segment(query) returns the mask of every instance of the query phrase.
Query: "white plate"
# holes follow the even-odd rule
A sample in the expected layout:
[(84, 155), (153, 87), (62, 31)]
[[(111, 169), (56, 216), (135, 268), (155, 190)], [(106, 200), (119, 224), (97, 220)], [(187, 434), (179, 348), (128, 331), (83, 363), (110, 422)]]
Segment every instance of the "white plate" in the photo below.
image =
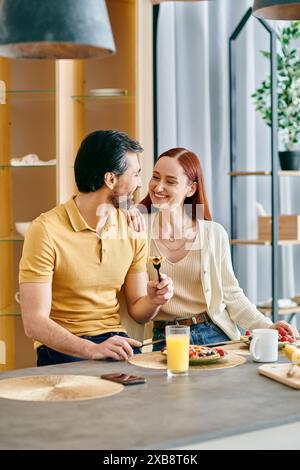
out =
[[(290, 344), (294, 346), (298, 346), (299, 343), (300, 342), (296, 341), (293, 343), (279, 341), (278, 344), (278, 348), (279, 350), (283, 348), (286, 345)], [(250, 342), (249, 337), (244, 335), (245, 336), (241, 336), (241, 341), (243, 341), (246, 345), (250, 346)]]
[[(296, 302), (291, 300), (292, 299), (278, 299), (278, 308), (292, 308), (297, 307), (297, 303)], [(263, 308), (268, 308), (272, 307), (272, 299), (267, 300), (258, 304), (258, 307)]]
[(128, 94), (128, 90), (124, 89), (104, 88), (100, 89), (93, 89), (89, 90), (89, 94), (93, 96), (124, 96)]

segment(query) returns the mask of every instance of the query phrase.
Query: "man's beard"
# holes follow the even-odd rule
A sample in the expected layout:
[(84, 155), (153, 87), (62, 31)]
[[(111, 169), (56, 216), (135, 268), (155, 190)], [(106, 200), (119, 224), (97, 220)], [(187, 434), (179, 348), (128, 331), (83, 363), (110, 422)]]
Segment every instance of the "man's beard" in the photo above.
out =
[(124, 195), (120, 195), (118, 192), (118, 190), (113, 190), (111, 194), (110, 202), (115, 208), (128, 209), (134, 204), (133, 197), (131, 194), (130, 196)]

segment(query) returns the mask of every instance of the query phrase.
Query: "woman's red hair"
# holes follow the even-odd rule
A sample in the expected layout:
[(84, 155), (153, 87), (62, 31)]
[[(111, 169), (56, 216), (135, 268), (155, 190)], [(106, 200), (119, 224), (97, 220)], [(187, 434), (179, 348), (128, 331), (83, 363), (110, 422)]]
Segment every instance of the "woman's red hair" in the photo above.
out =
[[(198, 213), (197, 208), (201, 204), (203, 208), (202, 217), (205, 220), (212, 220), (212, 216), (209, 207), (206, 194), (203, 171), (199, 160), (194, 153), (184, 148), (173, 148), (161, 154), (157, 160), (164, 157), (176, 158), (182, 167), (186, 175), (191, 182), (197, 182), (197, 188), (195, 193), (190, 197), (186, 197), (184, 203), (192, 206), (192, 217), (195, 219)], [(152, 203), (148, 192), (147, 196), (139, 203), (147, 208), (148, 213), (150, 213)]]

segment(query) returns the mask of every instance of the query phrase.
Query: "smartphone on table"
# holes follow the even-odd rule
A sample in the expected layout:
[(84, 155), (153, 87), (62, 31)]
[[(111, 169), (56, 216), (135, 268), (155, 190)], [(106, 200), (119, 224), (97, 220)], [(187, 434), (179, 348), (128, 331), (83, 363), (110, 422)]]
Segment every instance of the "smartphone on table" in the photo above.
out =
[(111, 381), (125, 385), (129, 385), (140, 384), (146, 383), (146, 379), (144, 377), (131, 375), (122, 373), (112, 373), (108, 374), (104, 374), (100, 376), (102, 377), (100, 378)]

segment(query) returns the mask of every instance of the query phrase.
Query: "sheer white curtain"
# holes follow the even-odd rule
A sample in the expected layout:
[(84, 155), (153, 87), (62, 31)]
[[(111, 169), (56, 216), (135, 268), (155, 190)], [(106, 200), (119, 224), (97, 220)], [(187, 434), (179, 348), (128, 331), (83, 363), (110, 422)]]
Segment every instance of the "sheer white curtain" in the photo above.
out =
[(229, 168), (229, 140), (228, 53), (228, 38), (251, 3), (251, 0), (217, 0), (213, 2), (169, 2), (161, 4), (158, 25), (157, 47), (158, 67), (158, 142), (159, 153), (173, 146), (185, 146), (194, 150), (199, 156), (204, 168), (208, 194), (213, 210), (215, 218), (228, 227), (229, 217), (228, 199), (229, 193), (229, 179), (227, 175)]
[[(217, 0), (213, 2), (169, 2), (161, 4), (158, 23), (157, 46), (158, 90), (158, 149), (159, 153), (176, 146), (186, 147), (198, 154), (204, 169), (208, 195), (214, 219), (224, 225), (228, 231), (230, 226), (229, 171), (229, 97), (228, 70), (228, 39), (248, 8), (253, 4), (252, 0)], [(238, 168), (242, 170), (269, 169), (270, 163), (269, 130), (256, 113), (250, 96), (269, 69), (269, 65), (259, 53), (260, 49), (268, 49), (268, 35), (256, 20), (251, 19), (238, 40), (237, 51), (238, 150)], [(238, 247), (237, 276), (246, 293), (254, 303), (271, 297), (271, 251), (268, 247)], [(257, 238), (257, 217), (255, 203), (257, 199), (270, 214), (270, 178), (247, 177), (238, 179), (239, 195), (238, 224), (240, 238)], [(290, 296), (300, 290), (298, 270), (295, 277), (293, 249), (285, 249), (281, 264), (283, 269), (280, 296)], [(281, 205), (285, 213), (297, 213), (300, 209), (300, 196), (297, 209), (293, 201), (299, 188), (291, 185), (290, 178), (281, 182)]]

